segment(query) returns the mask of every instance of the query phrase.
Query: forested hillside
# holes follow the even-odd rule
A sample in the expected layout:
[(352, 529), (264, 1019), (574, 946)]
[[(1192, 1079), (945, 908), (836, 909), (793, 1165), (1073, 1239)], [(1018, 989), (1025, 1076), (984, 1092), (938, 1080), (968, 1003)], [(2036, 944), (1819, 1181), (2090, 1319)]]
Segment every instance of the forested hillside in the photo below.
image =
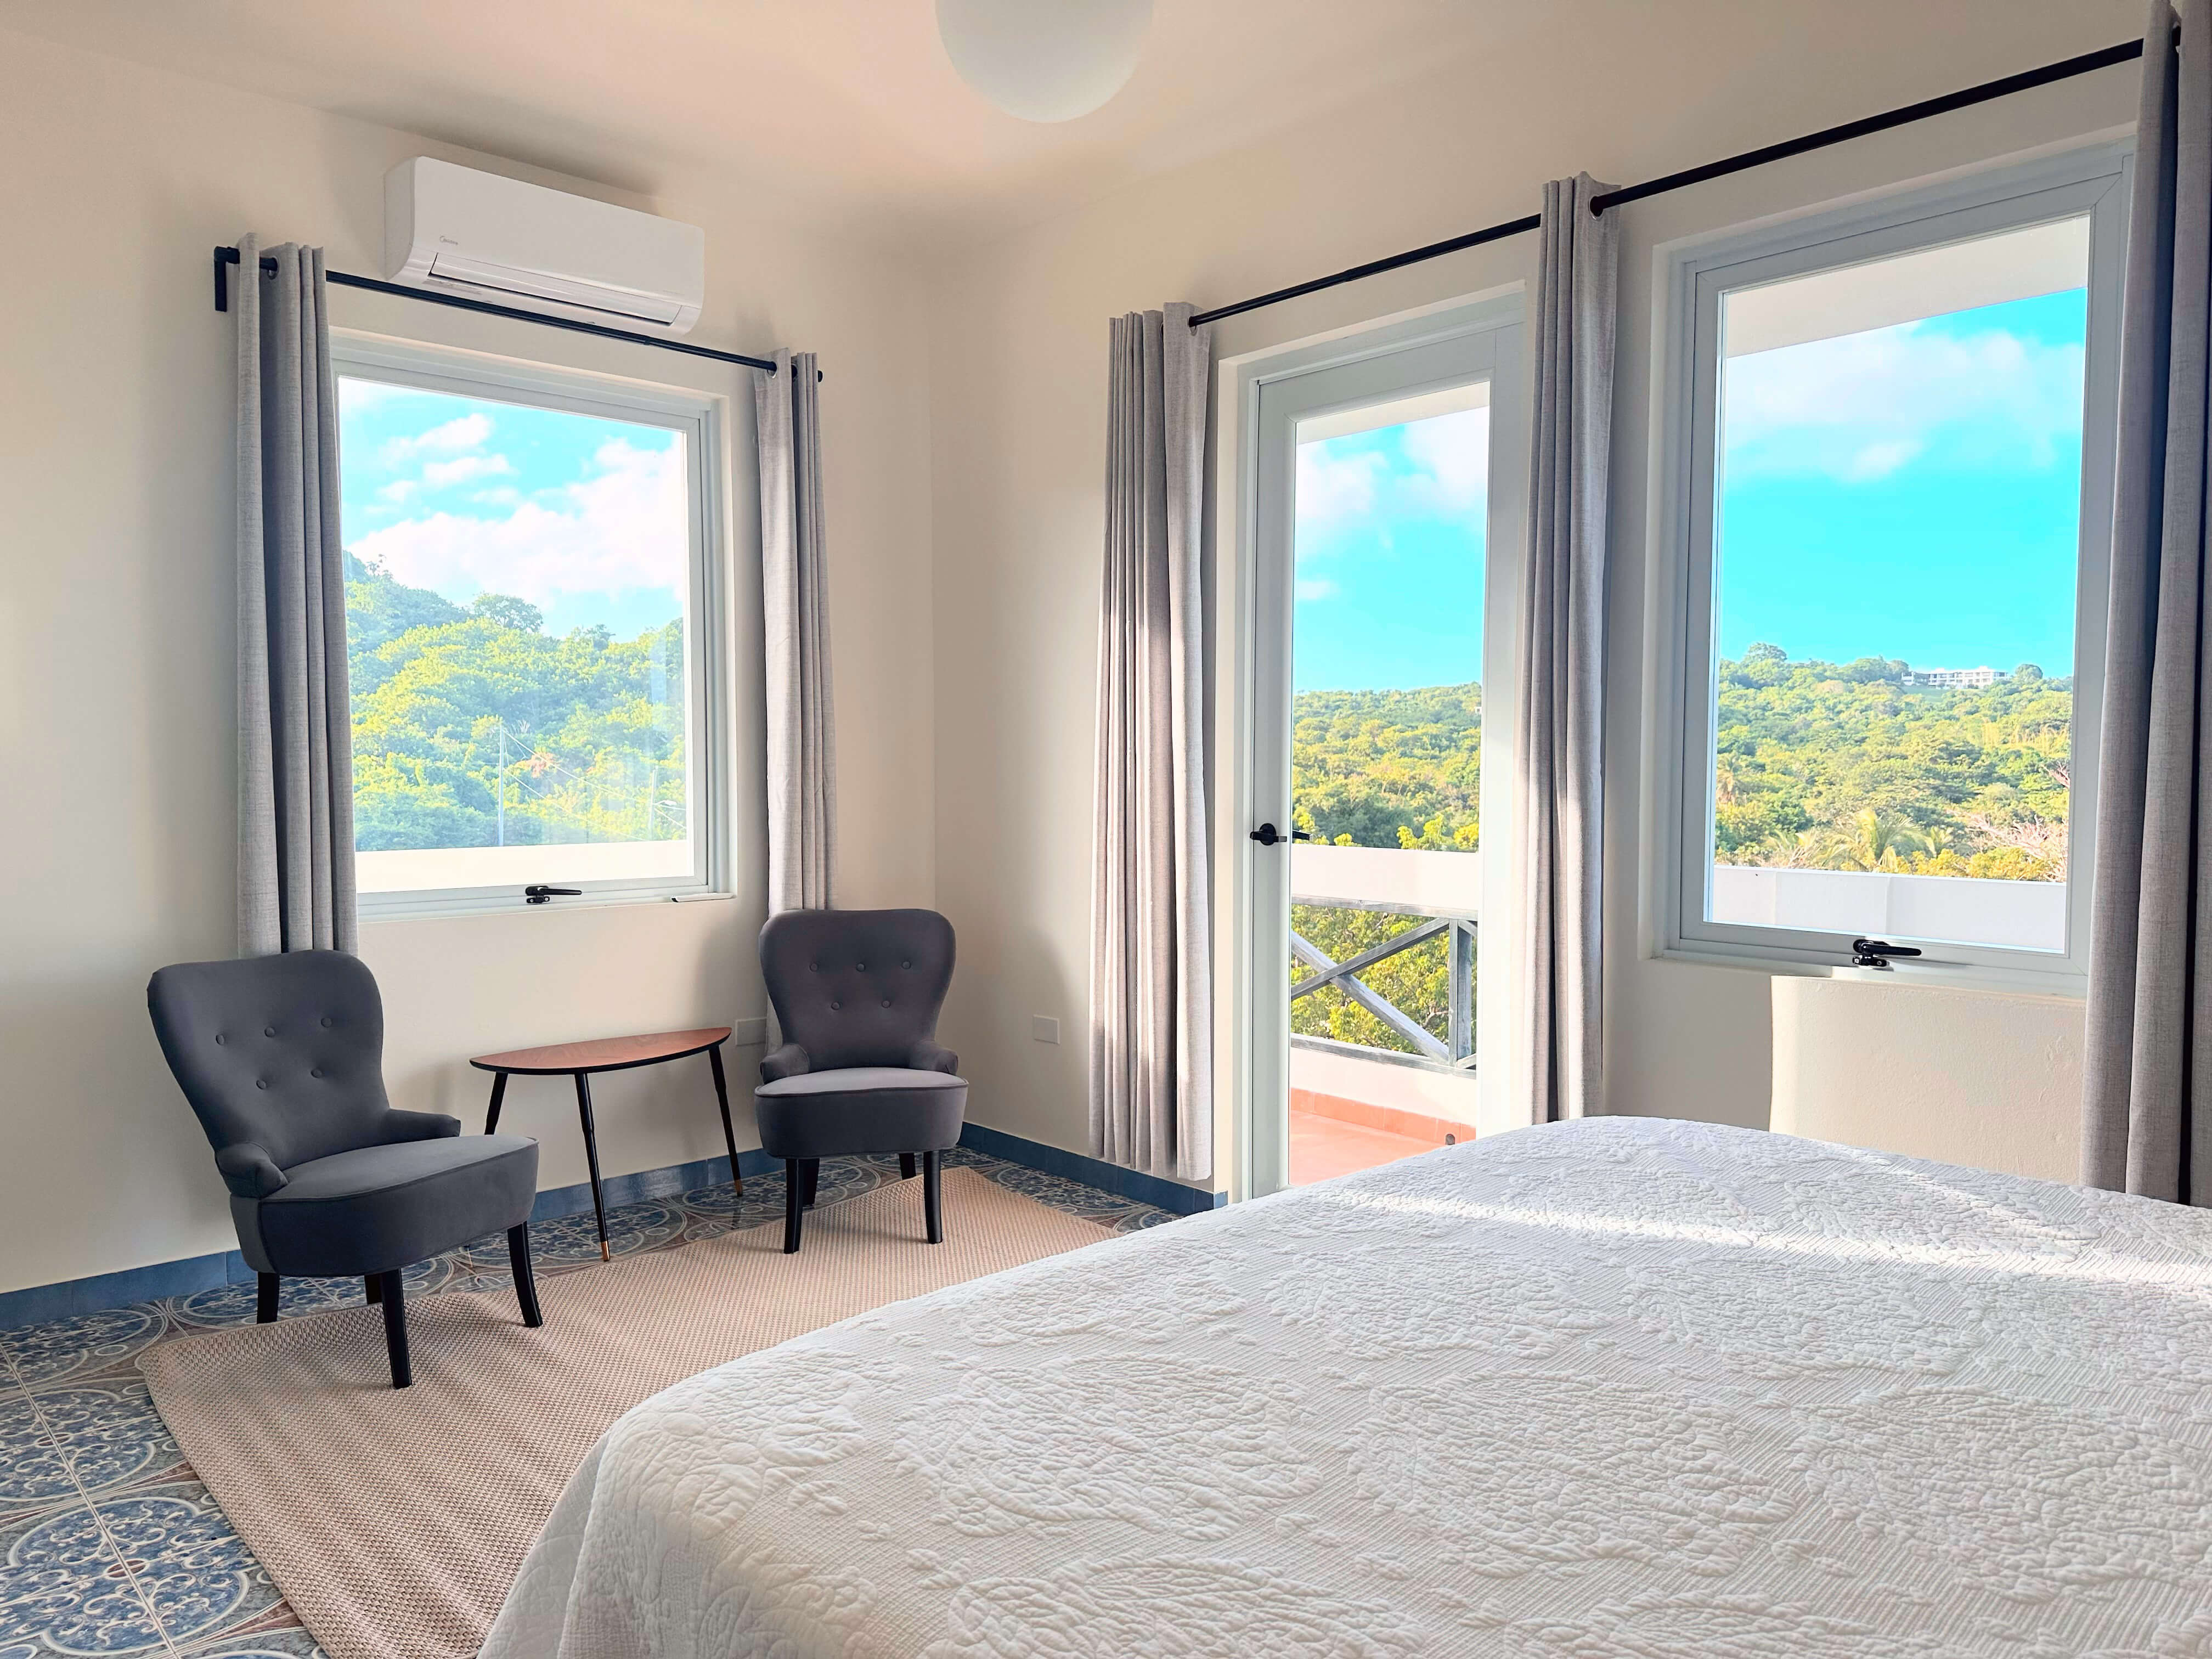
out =
[[(2063, 878), (2072, 685), (2026, 664), (1980, 690), (1911, 686), (1905, 662), (1869, 657), (1847, 664), (1790, 659), (1776, 646), (1759, 644), (1721, 665), (1717, 699), (1717, 853), (1724, 862), (1796, 867), (2051, 880)], [(1474, 684), (1400, 691), (1312, 691), (1295, 699), (1293, 757), (1294, 821), (1324, 841), (1368, 847), (1474, 848), (1480, 845), (1481, 688)]]
[(539, 611), (518, 598), (486, 593), (465, 610), (431, 591), (407, 586), (347, 556), (348, 639), (355, 750), (356, 846), (366, 851), (682, 838), (685, 831), (683, 623), (679, 621), (621, 641), (601, 628), (578, 629), (558, 639), (544, 633)]

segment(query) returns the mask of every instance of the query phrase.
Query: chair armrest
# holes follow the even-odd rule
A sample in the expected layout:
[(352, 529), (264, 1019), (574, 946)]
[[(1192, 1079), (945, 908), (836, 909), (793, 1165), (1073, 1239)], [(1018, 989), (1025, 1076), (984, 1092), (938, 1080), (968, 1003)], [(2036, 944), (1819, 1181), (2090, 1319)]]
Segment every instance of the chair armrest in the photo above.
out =
[(388, 1110), (384, 1123), (386, 1144), (454, 1137), (460, 1133), (462, 1126), (458, 1118), (444, 1114), (425, 1113), (394, 1109)]
[(931, 1040), (925, 1039), (917, 1042), (909, 1049), (907, 1060), (908, 1069), (935, 1072), (957, 1075), (957, 1055)]
[(231, 1193), (254, 1200), (266, 1198), (288, 1185), (288, 1177), (261, 1146), (242, 1142), (219, 1150), (215, 1156), (217, 1167)]
[(762, 1081), (765, 1084), (811, 1072), (811, 1058), (804, 1048), (795, 1043), (786, 1043), (764, 1055), (760, 1066)]

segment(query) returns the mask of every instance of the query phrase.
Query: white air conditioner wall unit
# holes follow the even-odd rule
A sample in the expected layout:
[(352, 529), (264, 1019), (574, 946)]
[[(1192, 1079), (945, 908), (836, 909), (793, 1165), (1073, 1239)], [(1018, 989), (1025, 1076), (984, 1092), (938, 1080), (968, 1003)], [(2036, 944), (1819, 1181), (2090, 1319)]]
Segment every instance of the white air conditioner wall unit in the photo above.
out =
[(704, 233), (697, 227), (426, 157), (400, 162), (386, 174), (384, 270), (386, 279), (524, 309), (642, 331), (675, 335), (688, 332), (700, 315), (704, 296)]

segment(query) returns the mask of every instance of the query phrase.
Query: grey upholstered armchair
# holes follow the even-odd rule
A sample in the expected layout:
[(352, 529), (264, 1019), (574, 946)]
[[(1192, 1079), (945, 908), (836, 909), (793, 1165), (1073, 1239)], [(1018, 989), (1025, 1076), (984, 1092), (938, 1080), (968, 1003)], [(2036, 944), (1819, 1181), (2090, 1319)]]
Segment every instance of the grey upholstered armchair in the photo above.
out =
[(813, 1202), (823, 1157), (897, 1152), (906, 1177), (921, 1159), (927, 1236), (932, 1243), (943, 1242), (939, 1156), (959, 1141), (969, 1085), (957, 1074), (957, 1057), (935, 1042), (936, 1022), (952, 976), (955, 955), (954, 931), (943, 915), (924, 909), (790, 911), (769, 919), (758, 943), (763, 975), (784, 1041), (764, 1058), (756, 1104), (762, 1147), (787, 1164), (786, 1254), (799, 1249), (802, 1209)]
[(505, 1231), (524, 1322), (541, 1325), (526, 1230), (536, 1193), (538, 1143), (513, 1134), (460, 1137), (458, 1119), (390, 1108), (380, 1073), (383, 1021), (380, 992), (368, 967), (349, 954), (319, 951), (165, 967), (153, 975), (147, 995), (154, 1025), (170, 1067), (205, 1131), (227, 1185), (242, 1253), (258, 1277), (258, 1319), (276, 1319), (281, 1276), (361, 1276), (371, 1302), (381, 1302), (394, 1388), (411, 1382), (400, 1270), (475, 1238)]

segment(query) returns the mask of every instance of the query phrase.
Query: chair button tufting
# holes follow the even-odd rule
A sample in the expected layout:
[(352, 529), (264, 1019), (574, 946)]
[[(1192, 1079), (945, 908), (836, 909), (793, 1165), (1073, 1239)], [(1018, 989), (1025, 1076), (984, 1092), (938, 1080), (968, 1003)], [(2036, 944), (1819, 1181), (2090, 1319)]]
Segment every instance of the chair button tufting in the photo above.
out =
[(902, 961), (901, 965), (902, 969), (910, 969), (913, 963), (909, 961)]
[(856, 963), (856, 968), (855, 971), (861, 972), (866, 971), (866, 967), (865, 963)]
[(830, 1005), (832, 1011), (837, 1011), (842, 1009), (842, 1002), (834, 999)]
[(333, 1022), (331, 1017), (322, 1017), (320, 1023), (322, 1026), (326, 1029), (331, 1027)]
[(881, 1006), (885, 1008), (889, 1008), (893, 1006), (890, 999), (886, 998), (882, 1000)]
[(264, 1028), (264, 1036), (274, 1038), (276, 1035), (276, 1028), (271, 1026)]
[(311, 1072), (311, 1078), (320, 1079), (325, 1075), (321, 1068), (313, 1068)]
[(811, 972), (819, 972), (819, 965), (818, 961), (815, 962), (811, 962), (809, 965)]
[(218, 1033), (215, 1036), (214, 1040), (215, 1043), (219, 1046), (226, 1044), (227, 1039), (225, 1035)]
[(260, 1090), (266, 1090), (268, 1086), (267, 1079), (257, 1079), (256, 1087)]

